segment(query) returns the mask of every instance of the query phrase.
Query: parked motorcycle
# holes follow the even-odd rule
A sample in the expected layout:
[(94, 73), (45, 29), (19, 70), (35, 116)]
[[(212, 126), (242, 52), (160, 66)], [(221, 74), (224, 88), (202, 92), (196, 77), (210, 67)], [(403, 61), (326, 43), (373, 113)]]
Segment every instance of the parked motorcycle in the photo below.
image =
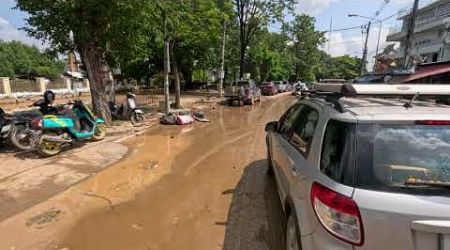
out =
[(43, 116), (38, 112), (28, 111), (14, 114), (11, 119), (11, 125), (9, 137), (10, 142), (17, 148), (21, 150), (25, 150), (25, 151), (33, 149), (35, 146), (35, 141), (40, 131), (35, 131), (31, 129), (31, 122), (33, 119)]
[(39, 153), (44, 156), (53, 156), (59, 154), (65, 146), (69, 146), (78, 141), (92, 140), (97, 141), (103, 140), (106, 136), (106, 126), (104, 120), (101, 119), (94, 116), (90, 109), (80, 100), (67, 104), (73, 107), (71, 108), (67, 108), (65, 112), (60, 113), (60, 115), (48, 115), (41, 118), (34, 119), (32, 122), (32, 129), (41, 131), (41, 135), (38, 137), (36, 148)]
[(47, 115), (57, 115), (59, 111), (57, 107), (51, 106), (55, 99), (55, 94), (49, 90), (44, 93), (44, 98), (33, 103), (30, 107), (39, 107), (39, 111), (27, 111), (14, 114), (12, 118), (11, 127), (9, 137), (11, 143), (17, 148), (25, 151), (34, 149), (36, 145), (37, 141), (36, 141), (40, 134), (40, 131), (33, 130), (31, 127), (31, 123), (33, 119), (41, 117)]
[(136, 96), (133, 94), (129, 92), (126, 97), (126, 104), (124, 104), (118, 105), (113, 102), (109, 102), (109, 106), (113, 119), (117, 119), (130, 120), (130, 122), (134, 125), (144, 123), (145, 119), (145, 116), (143, 111), (137, 107), (136, 100)]
[(6, 142), (8, 140), (11, 128), (11, 119), (0, 107), (0, 146)]

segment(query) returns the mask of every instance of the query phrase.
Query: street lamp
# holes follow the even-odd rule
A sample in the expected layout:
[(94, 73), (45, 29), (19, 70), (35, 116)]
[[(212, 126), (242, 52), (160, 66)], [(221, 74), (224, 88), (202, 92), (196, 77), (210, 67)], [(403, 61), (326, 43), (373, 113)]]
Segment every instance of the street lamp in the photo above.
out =
[[(376, 52), (375, 56), (377, 56), (378, 55), (381, 37), (381, 33), (383, 22), (383, 21), (376, 18), (369, 17), (353, 13), (352, 14), (348, 14), (348, 17), (358, 17), (370, 20), (369, 24), (368, 25), (366, 41), (365, 51), (367, 51), (367, 44), (369, 36), (370, 28), (372, 22), (379, 22), (380, 25), (379, 30), (377, 43)], [(377, 62), (377, 60), (375, 57), (375, 66), (376, 66)], [(365, 64), (365, 61), (362, 63)], [(362, 66), (365, 67), (365, 65)]]

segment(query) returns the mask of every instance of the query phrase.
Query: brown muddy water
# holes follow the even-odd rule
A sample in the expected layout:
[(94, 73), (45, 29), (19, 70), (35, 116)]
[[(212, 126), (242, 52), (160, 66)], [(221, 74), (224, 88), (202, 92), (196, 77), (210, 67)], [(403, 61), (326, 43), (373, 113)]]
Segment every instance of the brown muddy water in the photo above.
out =
[[(131, 151), (125, 159), (56, 198), (47, 207), (51, 208), (61, 206), (61, 218), (48, 227), (25, 233), (22, 239), (36, 235), (47, 238), (39, 240), (34, 246), (45, 243), (46, 247), (38, 249), (102, 250), (121, 249), (127, 250), (142, 249), (161, 249), (165, 250), (190, 249), (196, 250), (227, 249), (280, 249), (283, 243), (283, 217), (273, 181), (265, 173), (267, 166), (264, 128), (267, 122), (278, 119), (285, 110), (294, 102), (294, 98), (284, 96), (266, 100), (252, 107), (248, 106), (242, 108), (218, 107), (210, 113), (211, 123), (180, 127), (159, 127), (127, 143)], [(14, 225), (14, 221), (9, 221), (4, 227), (0, 224), (0, 230), (6, 230), (6, 225)], [(10, 227), (18, 233), (21, 227)], [(14, 241), (10, 240), (8, 247), (14, 246)], [(18, 244), (16, 250), (27, 244)]]

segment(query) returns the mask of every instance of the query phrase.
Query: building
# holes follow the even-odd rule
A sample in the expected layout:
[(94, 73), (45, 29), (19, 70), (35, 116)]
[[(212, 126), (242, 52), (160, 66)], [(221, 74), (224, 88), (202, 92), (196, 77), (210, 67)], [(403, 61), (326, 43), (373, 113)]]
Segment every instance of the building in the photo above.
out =
[[(411, 54), (416, 61), (421, 61), (418, 63), (428, 63), (446, 61), (450, 61), (450, 0), (439, 0), (419, 9), (418, 15), (416, 22), (414, 34), (412, 38), (411, 49)], [(407, 31), (411, 16), (411, 11), (406, 11), (407, 14), (399, 15), (399, 20), (403, 21), (402, 25), (398, 28), (391, 31), (387, 38), (387, 42), (400, 42), (400, 47), (395, 53), (397, 58), (402, 58), (404, 54)]]

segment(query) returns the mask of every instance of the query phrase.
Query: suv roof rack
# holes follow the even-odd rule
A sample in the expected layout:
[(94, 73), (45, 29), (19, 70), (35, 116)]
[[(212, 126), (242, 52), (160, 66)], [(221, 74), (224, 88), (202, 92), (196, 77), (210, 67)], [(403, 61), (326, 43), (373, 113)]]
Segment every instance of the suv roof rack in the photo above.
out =
[(303, 91), (306, 93), (302, 93), (302, 98), (309, 97), (315, 97), (324, 99), (327, 102), (333, 104), (333, 106), (337, 111), (342, 113), (346, 112), (345, 106), (341, 104), (340, 99), (344, 97), (372, 96), (373, 97), (409, 97), (413, 98), (407, 103), (405, 103), (405, 108), (412, 108), (412, 102), (416, 100), (420, 96), (434, 97), (443, 96), (450, 96), (450, 85), (436, 84), (349, 84), (327, 83), (319, 83), (315, 85), (315, 90), (311, 91)]
[(322, 95), (329, 93), (337, 94), (341, 94), (343, 96), (356, 96), (360, 95), (379, 96), (417, 96), (415, 95), (424, 96), (450, 96), (450, 85), (436, 84), (316, 84), (315, 86), (316, 92)]

